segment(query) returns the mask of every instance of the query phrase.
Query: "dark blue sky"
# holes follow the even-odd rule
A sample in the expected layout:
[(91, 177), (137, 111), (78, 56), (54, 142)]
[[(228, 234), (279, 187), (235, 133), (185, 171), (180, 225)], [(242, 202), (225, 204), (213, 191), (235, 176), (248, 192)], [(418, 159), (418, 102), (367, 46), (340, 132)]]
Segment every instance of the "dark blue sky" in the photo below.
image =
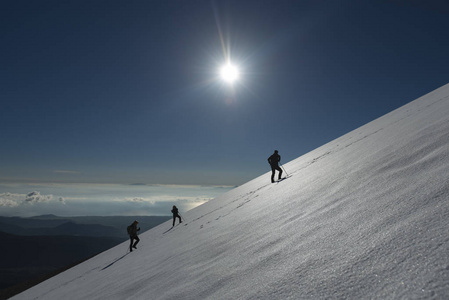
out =
[[(0, 181), (14, 181), (194, 184), (240, 184), (270, 170), (266, 158), (277, 148), (284, 164), (449, 82), (449, 6), (442, 1), (12, 1), (2, 4), (0, 11), (0, 140)], [(231, 87), (217, 77), (218, 71), (228, 56), (241, 70), (241, 79)]]

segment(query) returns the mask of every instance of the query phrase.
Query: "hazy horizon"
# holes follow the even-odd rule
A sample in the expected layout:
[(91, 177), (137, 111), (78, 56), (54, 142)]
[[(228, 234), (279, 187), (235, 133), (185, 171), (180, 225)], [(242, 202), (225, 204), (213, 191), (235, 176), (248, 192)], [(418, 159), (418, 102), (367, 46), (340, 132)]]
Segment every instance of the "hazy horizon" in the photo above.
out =
[(0, 183), (0, 216), (6, 216), (29, 217), (50, 214), (64, 217), (73, 216), (132, 216), (143, 215), (164, 216), (170, 214), (171, 206), (176, 205), (183, 213), (212, 199), (235, 187), (227, 186), (172, 185), (120, 184), (91, 184), (69, 183)]

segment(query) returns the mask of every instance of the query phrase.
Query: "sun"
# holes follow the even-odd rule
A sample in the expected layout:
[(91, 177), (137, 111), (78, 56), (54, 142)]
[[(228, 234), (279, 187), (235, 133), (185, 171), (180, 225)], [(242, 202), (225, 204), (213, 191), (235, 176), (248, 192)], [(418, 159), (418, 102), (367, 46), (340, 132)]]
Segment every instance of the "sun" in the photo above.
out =
[(240, 76), (239, 71), (237, 67), (229, 63), (225, 65), (220, 69), (220, 75), (223, 80), (229, 83), (232, 83), (239, 79)]

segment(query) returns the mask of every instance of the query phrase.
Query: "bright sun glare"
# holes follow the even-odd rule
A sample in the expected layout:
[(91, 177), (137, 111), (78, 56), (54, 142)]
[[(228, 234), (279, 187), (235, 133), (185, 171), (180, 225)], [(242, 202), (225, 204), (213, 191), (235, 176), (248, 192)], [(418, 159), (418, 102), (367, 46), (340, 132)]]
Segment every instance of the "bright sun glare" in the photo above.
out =
[(238, 79), (239, 79), (239, 73), (238, 68), (230, 64), (226, 64), (228, 65), (223, 66), (220, 71), (221, 78), (227, 82), (232, 83)]

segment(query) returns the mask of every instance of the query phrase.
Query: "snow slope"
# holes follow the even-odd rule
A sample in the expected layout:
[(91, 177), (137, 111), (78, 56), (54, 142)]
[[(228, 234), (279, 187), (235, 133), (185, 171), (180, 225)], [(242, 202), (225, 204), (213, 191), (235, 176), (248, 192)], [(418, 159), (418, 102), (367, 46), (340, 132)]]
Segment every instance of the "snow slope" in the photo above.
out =
[(449, 298), (449, 146), (449, 88), (448, 84), (283, 166), (291, 177), (271, 185), (269, 172), (203, 205), (184, 214), (185, 222), (169, 231), (171, 223), (167, 222), (142, 234), (139, 248), (131, 253), (126, 254), (128, 244), (124, 243), (24, 292), (12, 299), (335, 299), (416, 299), (421, 298), (438, 299)]

